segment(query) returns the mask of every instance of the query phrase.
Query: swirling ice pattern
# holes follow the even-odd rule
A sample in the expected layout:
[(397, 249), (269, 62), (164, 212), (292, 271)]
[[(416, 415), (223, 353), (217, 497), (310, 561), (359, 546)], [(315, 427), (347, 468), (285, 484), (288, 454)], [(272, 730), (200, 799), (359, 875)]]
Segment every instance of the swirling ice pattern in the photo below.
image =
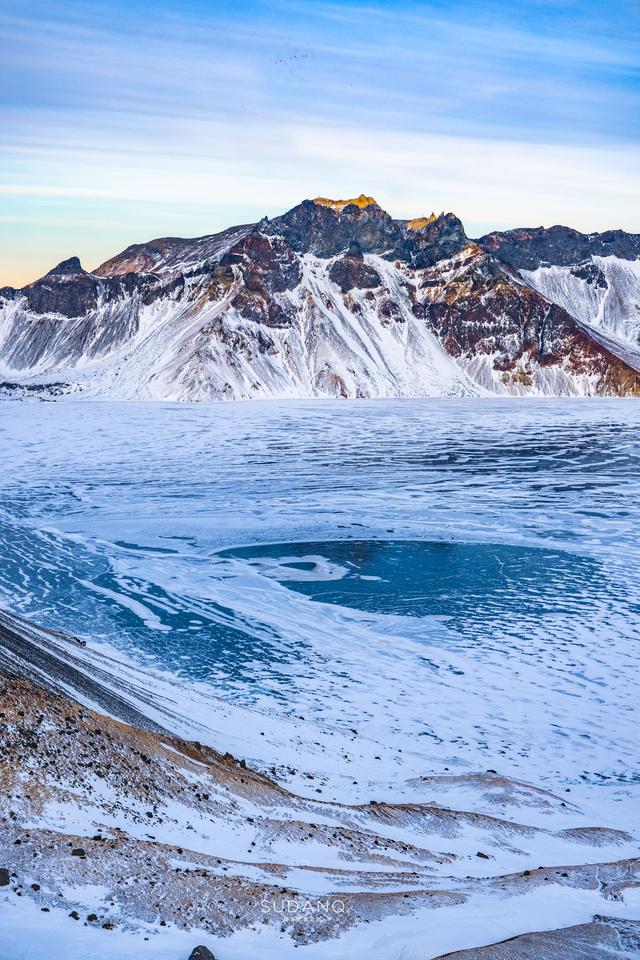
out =
[(533, 779), (562, 776), (596, 782), (630, 783), (636, 775), (634, 679), (640, 663), (640, 549), (637, 544), (640, 491), (640, 406), (627, 401), (430, 401), (285, 402), (203, 406), (5, 403), (1, 407), (0, 602), (42, 623), (115, 645), (137, 658), (148, 658), (190, 680), (204, 680), (232, 698), (367, 731), (390, 745), (422, 751), (427, 765), (493, 766)]

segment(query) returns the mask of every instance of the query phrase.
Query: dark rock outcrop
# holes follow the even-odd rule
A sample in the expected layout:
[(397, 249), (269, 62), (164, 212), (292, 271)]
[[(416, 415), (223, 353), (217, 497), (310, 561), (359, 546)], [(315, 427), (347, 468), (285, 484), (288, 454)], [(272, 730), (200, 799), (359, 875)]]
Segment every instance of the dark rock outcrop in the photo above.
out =
[(201, 945), (194, 948), (189, 957), (189, 960), (216, 960), (214, 954), (205, 946)]
[(18, 292), (15, 288), (8, 286), (0, 288), (0, 307), (4, 303), (8, 303), (16, 299)]
[(256, 230), (245, 237), (228, 252), (221, 260), (222, 265), (236, 265), (241, 272), (246, 289), (252, 293), (256, 293), (266, 298), (273, 294), (293, 289), (302, 279), (302, 269), (299, 259), (289, 245), (280, 237), (269, 237), (260, 231)]
[(338, 285), (344, 294), (353, 288), (364, 289), (380, 287), (381, 280), (377, 271), (372, 266), (365, 264), (361, 249), (353, 245), (346, 255), (334, 261), (329, 271), (329, 279)]
[(78, 258), (74, 257), (60, 263), (41, 279), (26, 287), (21, 291), (27, 302), (28, 309), (38, 314), (53, 314), (69, 317), (81, 316), (96, 308), (98, 300), (99, 281), (83, 269)]
[(264, 232), (282, 236), (297, 253), (311, 253), (319, 257), (331, 258), (356, 247), (360, 252), (376, 254), (390, 260), (405, 260), (417, 269), (432, 264), (459, 251), (469, 242), (461, 222), (454, 214), (450, 213), (427, 219), (421, 229), (410, 228), (403, 221), (395, 221), (370, 198), (365, 198), (372, 202), (362, 205), (355, 201), (336, 208), (323, 201), (306, 200), (282, 216), (261, 224), (260, 229)]
[(396, 249), (398, 234), (398, 227), (391, 217), (374, 202), (361, 207), (355, 202), (349, 203), (337, 210), (320, 202), (306, 200), (282, 216), (260, 225), (263, 232), (282, 236), (297, 254), (311, 253), (319, 257), (331, 258), (347, 250), (356, 242), (362, 252), (380, 254)]
[(631, 234), (617, 229), (600, 233), (586, 234), (565, 226), (556, 225), (549, 228), (522, 228), (486, 234), (477, 241), (482, 248), (517, 269), (536, 270), (539, 266), (549, 265), (570, 266), (581, 262), (593, 256), (605, 256), (614, 255), (623, 259), (634, 260), (640, 258), (640, 234)]
[(428, 221), (424, 227), (419, 230), (407, 230), (402, 251), (414, 268), (422, 268), (431, 266), (440, 260), (448, 258), (462, 251), (469, 243), (462, 223), (459, 218), (452, 213), (446, 213)]
[(587, 262), (571, 268), (571, 274), (584, 281), (593, 287), (607, 288), (607, 281), (602, 270), (594, 262)]

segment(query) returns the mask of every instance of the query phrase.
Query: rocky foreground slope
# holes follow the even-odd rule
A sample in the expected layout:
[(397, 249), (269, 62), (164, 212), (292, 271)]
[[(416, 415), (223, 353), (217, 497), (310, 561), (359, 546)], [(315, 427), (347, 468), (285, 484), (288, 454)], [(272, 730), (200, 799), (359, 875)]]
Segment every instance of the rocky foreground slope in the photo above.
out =
[(0, 289), (0, 373), (3, 394), (189, 400), (285, 397), (467, 396), (498, 394), (640, 396), (640, 236), (617, 231), (587, 236), (564, 227), (495, 233), (470, 241), (459, 218), (450, 213), (398, 222), (365, 195), (353, 200), (308, 199), (280, 217), (193, 240), (170, 237), (132, 246), (89, 273), (75, 257), (58, 265), (43, 278), (21, 289)]
[[(625, 897), (637, 894), (640, 878), (637, 842), (625, 831), (589, 824), (571, 799), (489, 772), (421, 777), (412, 785), (425, 799), (411, 802), (383, 796), (358, 804), (317, 798), (315, 769), (307, 795), (291, 791), (255, 763), (172, 733), (173, 720), (154, 703), (152, 684), (139, 689), (116, 677), (107, 659), (60, 635), (39, 629), (3, 613), (0, 622), (0, 900), (6, 911), (27, 898), (58, 937), (74, 936), (82, 926), (113, 939), (126, 933), (159, 945), (170, 931), (187, 931), (195, 944), (205, 940), (220, 960), (250, 956), (284, 956), (297, 947), (299, 956), (394, 956), (394, 936), (421, 924), (434, 929), (442, 910), (446, 928), (459, 928), (463, 943), (492, 944), (514, 914), (525, 931), (550, 926), (541, 903), (564, 900), (569, 916), (575, 902), (601, 906), (591, 921), (463, 952), (459, 959), (488, 958), (625, 958), (638, 954), (640, 923), (625, 918)], [(29, 931), (14, 945), (12, 956), (28, 956)], [(502, 922), (477, 924), (493, 912)], [(426, 943), (421, 958), (438, 954)], [(373, 938), (378, 953), (368, 953)]]

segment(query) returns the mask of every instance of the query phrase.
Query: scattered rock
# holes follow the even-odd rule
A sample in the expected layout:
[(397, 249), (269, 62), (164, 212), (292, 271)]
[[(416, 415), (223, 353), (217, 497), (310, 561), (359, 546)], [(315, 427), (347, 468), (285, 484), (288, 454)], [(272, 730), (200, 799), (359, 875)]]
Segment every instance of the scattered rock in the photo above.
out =
[(10, 885), (10, 875), (8, 869), (4, 868), (0, 868), (0, 887)]
[(215, 956), (212, 953), (206, 946), (200, 945), (195, 948), (190, 955), (189, 960), (216, 960)]

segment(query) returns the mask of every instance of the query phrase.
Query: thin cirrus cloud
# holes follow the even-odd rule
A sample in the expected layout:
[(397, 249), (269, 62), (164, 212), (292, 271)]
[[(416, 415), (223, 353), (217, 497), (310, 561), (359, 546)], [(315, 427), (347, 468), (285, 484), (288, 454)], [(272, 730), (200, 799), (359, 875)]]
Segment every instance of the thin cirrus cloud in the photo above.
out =
[(57, 2), (5, 0), (0, 17), (2, 44), (0, 79), (3, 121), (0, 137), (0, 283), (26, 283), (64, 257), (78, 253), (90, 268), (130, 242), (168, 234), (196, 235), (279, 212), (307, 196), (368, 192), (398, 217), (443, 208), (457, 210), (471, 234), (516, 224), (566, 222), (587, 230), (618, 226), (638, 231), (640, 108), (640, 36), (637, 0), (614, 0), (606, 5), (587, 5), (577, 0), (528, 0), (519, 4), (473, 0), (373, 0), (369, 2), (205, 2), (201, 0)]

